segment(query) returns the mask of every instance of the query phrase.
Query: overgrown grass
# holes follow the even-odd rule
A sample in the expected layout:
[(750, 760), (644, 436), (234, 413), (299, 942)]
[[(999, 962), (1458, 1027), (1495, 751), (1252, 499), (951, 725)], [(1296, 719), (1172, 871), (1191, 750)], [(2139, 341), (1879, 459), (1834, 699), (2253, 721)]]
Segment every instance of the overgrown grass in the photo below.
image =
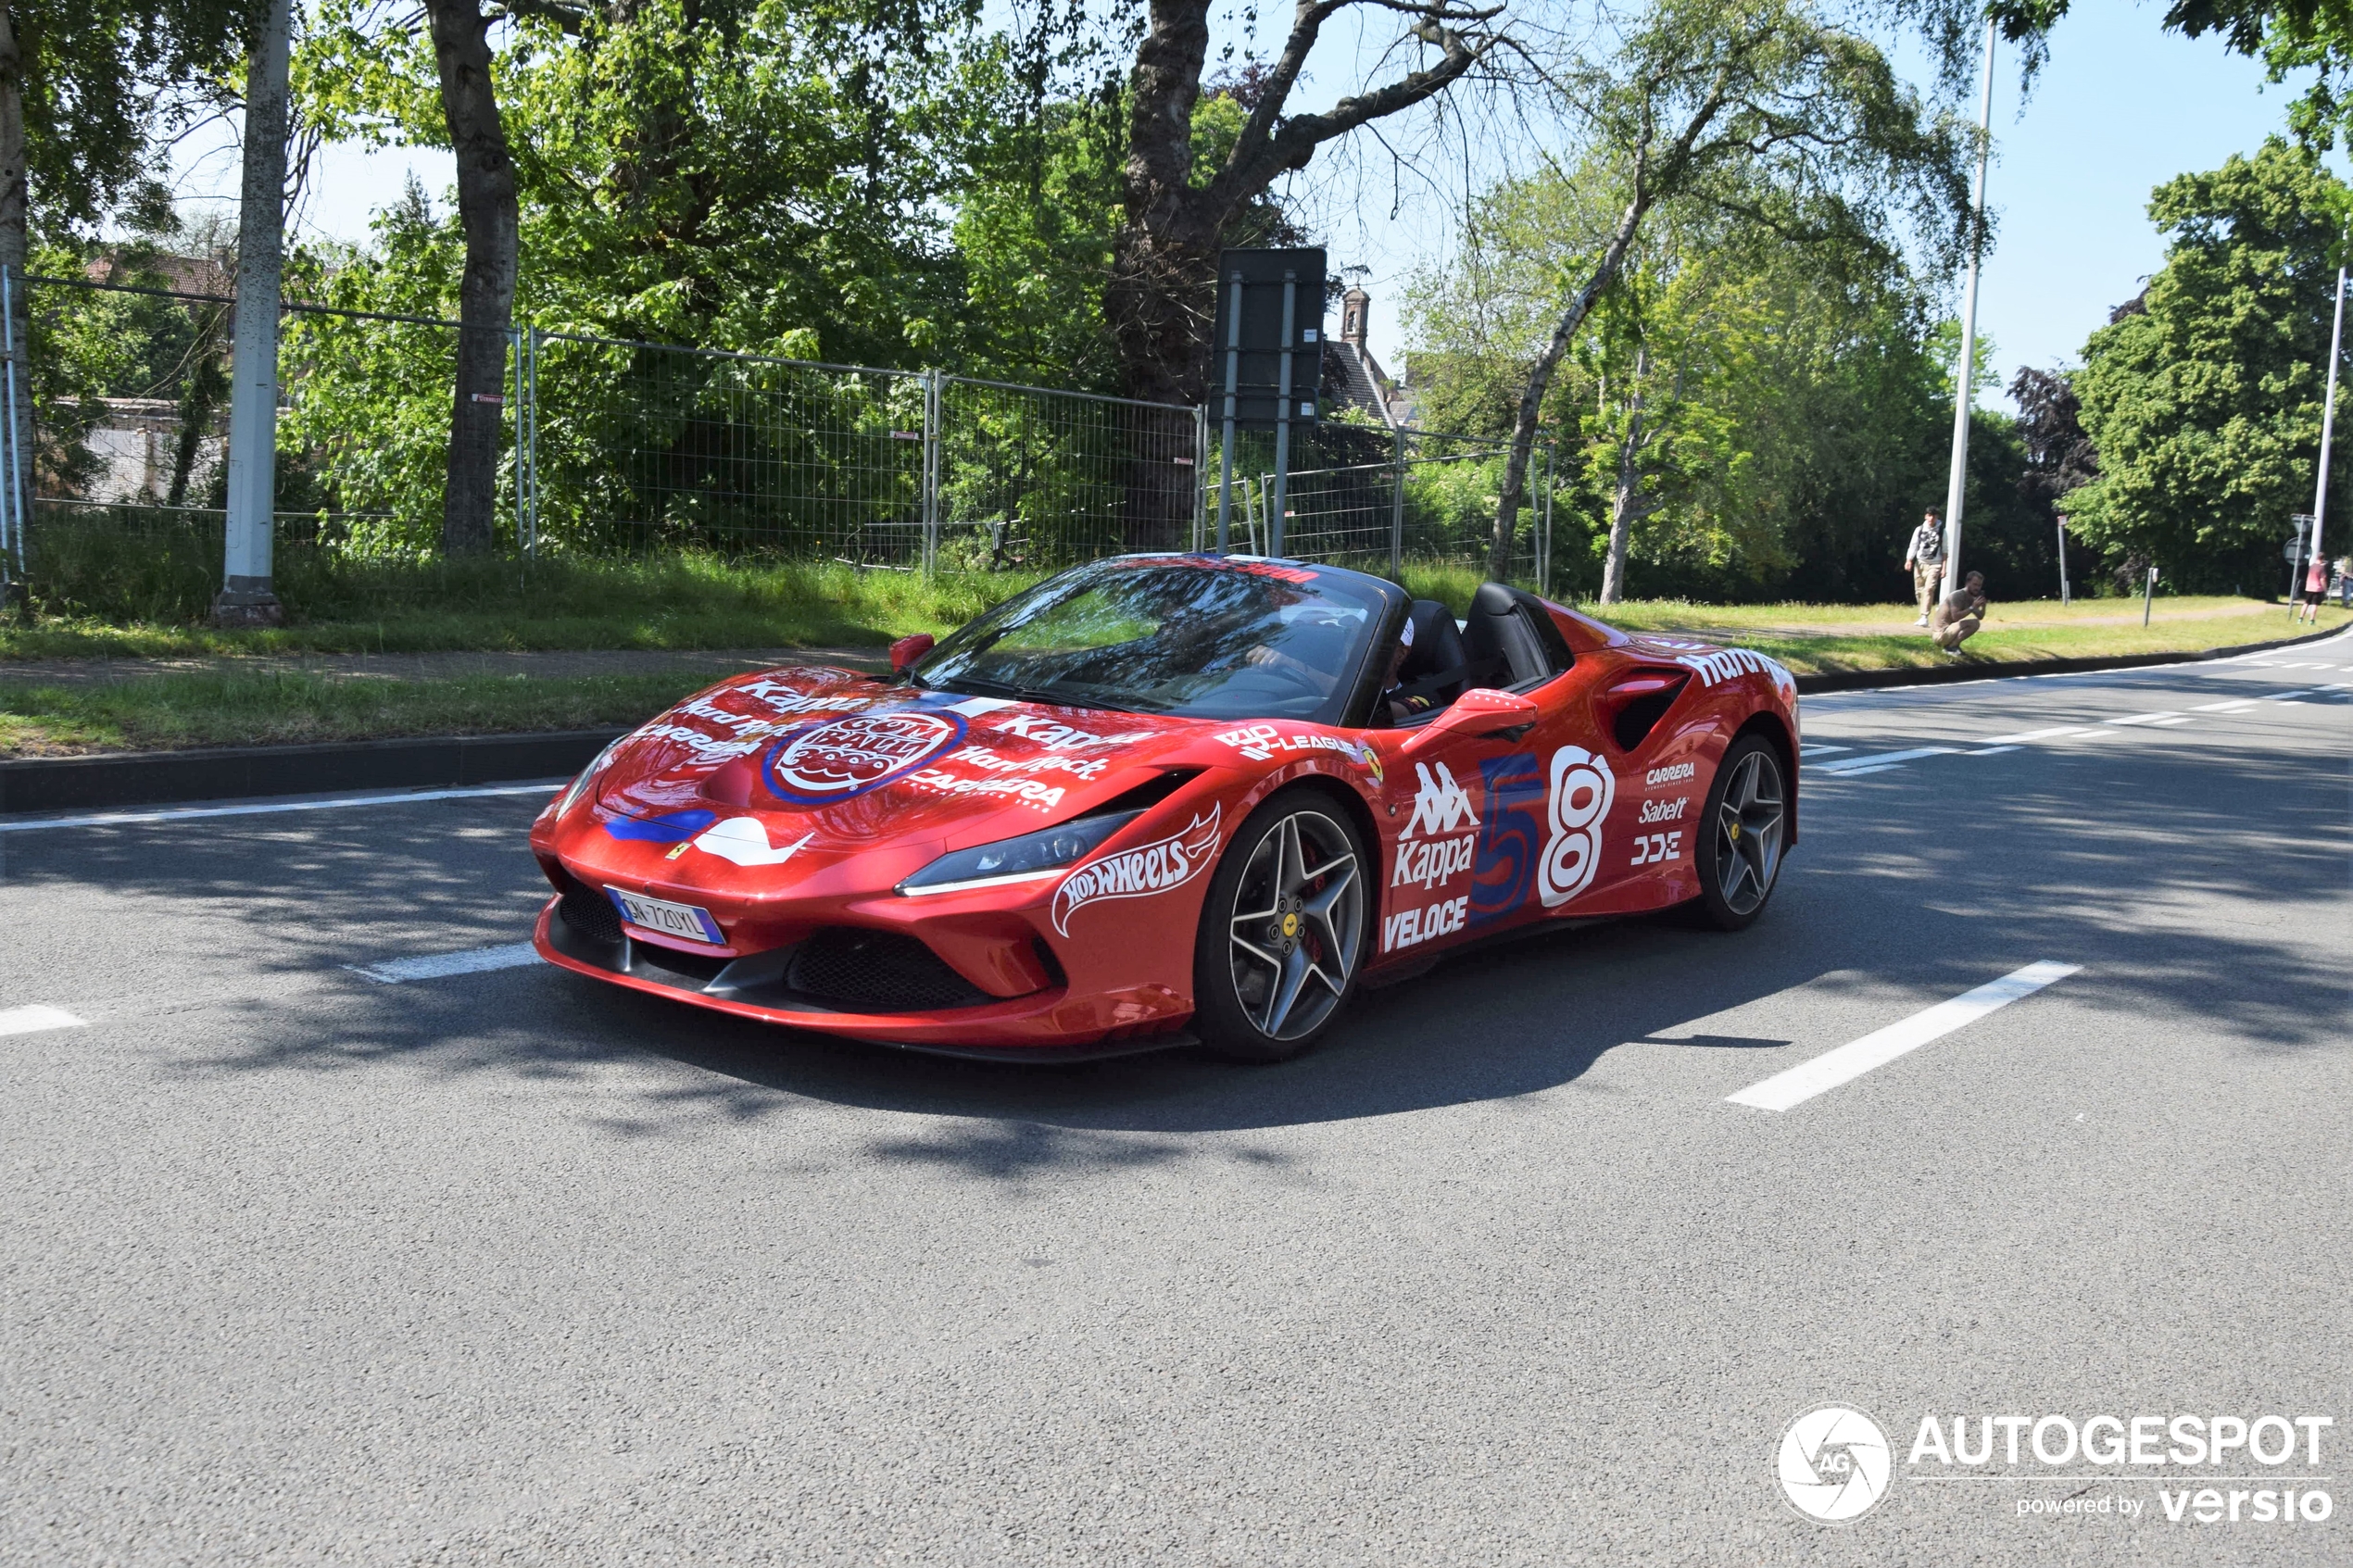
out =
[(711, 682), (710, 671), (567, 678), (479, 675), (417, 681), (357, 679), (302, 672), (228, 671), (75, 685), (0, 684), (0, 755), (28, 755), (223, 745), (264, 745), (428, 734), (447, 735), (585, 729), (635, 724)]
[(0, 659), (536, 649), (770, 647), (876, 645), (920, 630), (940, 634), (1038, 580), (1038, 573), (922, 574), (826, 563), (736, 562), (694, 554), (647, 560), (552, 558), (525, 565), (505, 560), (366, 561), (305, 546), (281, 550), (275, 582), (289, 618), (283, 628), (224, 633), (203, 624), (219, 569), (217, 549), (206, 559), (199, 533), (164, 530), (142, 533), (96, 527), (47, 529), (41, 539), (33, 623), (0, 623)]

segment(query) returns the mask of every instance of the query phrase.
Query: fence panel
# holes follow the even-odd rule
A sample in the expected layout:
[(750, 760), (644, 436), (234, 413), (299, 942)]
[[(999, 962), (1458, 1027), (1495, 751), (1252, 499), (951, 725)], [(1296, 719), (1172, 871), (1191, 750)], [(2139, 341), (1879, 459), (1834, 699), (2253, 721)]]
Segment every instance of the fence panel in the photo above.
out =
[(940, 379), (938, 516), (941, 562), (951, 569), (1061, 566), (1133, 548), (1185, 548), (1196, 543), (1200, 514), (1201, 425), (1197, 408), (946, 376)]

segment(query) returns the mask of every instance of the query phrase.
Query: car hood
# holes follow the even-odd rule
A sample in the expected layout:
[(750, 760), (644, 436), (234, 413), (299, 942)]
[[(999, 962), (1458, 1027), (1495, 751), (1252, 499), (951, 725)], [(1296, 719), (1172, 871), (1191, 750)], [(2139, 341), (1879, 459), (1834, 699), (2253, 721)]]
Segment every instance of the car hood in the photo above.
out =
[(887, 848), (937, 852), (1017, 835), (1062, 820), (1142, 783), (1216, 730), (1209, 721), (920, 691), (837, 668), (786, 668), (739, 676), (692, 697), (623, 739), (596, 782), (595, 837), (651, 847), (691, 844), (708, 857), (751, 871), (798, 857), (800, 870)]

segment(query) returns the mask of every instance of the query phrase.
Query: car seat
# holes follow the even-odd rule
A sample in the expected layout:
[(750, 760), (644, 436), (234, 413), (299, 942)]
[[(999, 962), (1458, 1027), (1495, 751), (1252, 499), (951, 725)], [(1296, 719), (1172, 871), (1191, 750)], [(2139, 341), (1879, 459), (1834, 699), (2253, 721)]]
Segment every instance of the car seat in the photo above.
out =
[(1452, 615), (1443, 605), (1432, 600), (1415, 600), (1409, 608), (1409, 621), (1414, 632), (1414, 643), (1400, 671), (1393, 696), (1427, 696), (1437, 709), (1450, 704), (1465, 691), (1467, 659), (1461, 633)]
[(1464, 635), (1470, 670), (1466, 678), (1471, 685), (1511, 685), (1554, 673), (1516, 594), (1501, 583), (1483, 582), (1473, 596)]

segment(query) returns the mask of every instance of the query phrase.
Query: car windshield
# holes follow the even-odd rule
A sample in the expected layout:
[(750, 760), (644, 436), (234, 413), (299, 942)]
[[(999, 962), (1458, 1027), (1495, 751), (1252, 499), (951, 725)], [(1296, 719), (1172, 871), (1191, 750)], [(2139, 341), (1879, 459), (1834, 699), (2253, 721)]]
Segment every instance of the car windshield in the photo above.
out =
[(953, 634), (914, 667), (914, 678), (926, 686), (985, 695), (1210, 718), (1270, 717), (1333, 721), (1345, 703), (1383, 606), (1383, 587), (1369, 578), (1295, 565), (1185, 557), (1143, 557), (1105, 561), (1063, 573), (1014, 598)]

